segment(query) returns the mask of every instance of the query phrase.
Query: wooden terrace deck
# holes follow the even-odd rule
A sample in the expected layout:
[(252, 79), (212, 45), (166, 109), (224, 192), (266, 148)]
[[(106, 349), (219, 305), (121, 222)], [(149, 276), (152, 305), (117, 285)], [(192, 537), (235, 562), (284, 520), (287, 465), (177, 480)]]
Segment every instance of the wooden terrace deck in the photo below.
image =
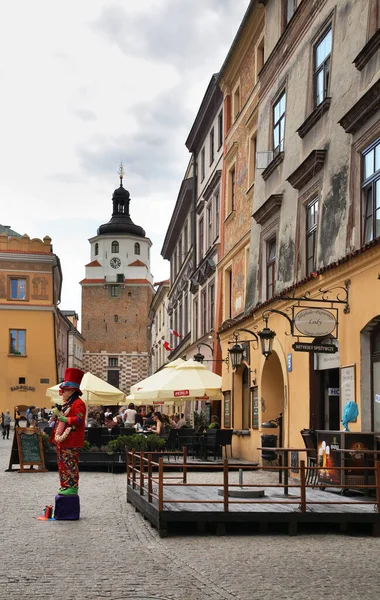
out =
[[(380, 487), (375, 488), (376, 497), (369, 497), (358, 494), (355, 498), (340, 495), (335, 488), (328, 491), (306, 484), (305, 465), (301, 461), (301, 480), (289, 480), (289, 495), (284, 495), (284, 486), (277, 483), (265, 483), (243, 484), (244, 489), (265, 489), (265, 497), (252, 499), (238, 498), (230, 496), (231, 491), (239, 488), (238, 484), (228, 482), (233, 478), (232, 472), (237, 470), (238, 465), (228, 465), (228, 459), (224, 461), (223, 481), (219, 483), (188, 483), (188, 475), (193, 465), (183, 463), (183, 473), (176, 474), (165, 472), (164, 461), (160, 459), (159, 470), (154, 472), (152, 462), (136, 454), (127, 461), (127, 501), (133, 504), (137, 510), (157, 528), (160, 536), (165, 536), (174, 531), (181, 525), (188, 524), (200, 531), (204, 531), (206, 527), (214, 529), (217, 534), (223, 534), (233, 526), (244, 524), (245, 529), (262, 533), (286, 529), (290, 535), (296, 535), (299, 530), (303, 530), (312, 524), (338, 525), (342, 531), (360, 527), (376, 536), (380, 536)], [(380, 472), (380, 465), (376, 465), (378, 475)]]

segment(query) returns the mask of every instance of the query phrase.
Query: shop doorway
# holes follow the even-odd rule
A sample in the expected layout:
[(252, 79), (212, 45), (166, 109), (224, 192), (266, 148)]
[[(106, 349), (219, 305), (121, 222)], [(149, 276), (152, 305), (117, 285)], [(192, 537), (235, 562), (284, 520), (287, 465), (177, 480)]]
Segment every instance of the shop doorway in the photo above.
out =
[(322, 353), (310, 354), (310, 427), (319, 430), (340, 430), (340, 369), (339, 342), (331, 338), (327, 338), (323, 340), (318, 340), (318, 343), (326, 345), (333, 344), (338, 347), (338, 351), (334, 354), (326, 354)]
[(284, 379), (280, 361), (276, 352), (272, 352), (272, 353), (265, 362), (262, 374), (261, 388), (262, 400), (261, 398), (262, 421), (266, 421), (277, 418), (280, 413), (284, 413)]

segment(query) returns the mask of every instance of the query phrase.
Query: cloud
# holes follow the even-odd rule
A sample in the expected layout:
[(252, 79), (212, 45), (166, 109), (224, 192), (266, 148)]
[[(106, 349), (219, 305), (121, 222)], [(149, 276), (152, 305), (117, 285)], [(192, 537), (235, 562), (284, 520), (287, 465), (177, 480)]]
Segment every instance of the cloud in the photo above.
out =
[(73, 110), (73, 114), (77, 116), (79, 118), (84, 121), (96, 121), (97, 117), (95, 113), (93, 111), (86, 109), (77, 108)]
[(111, 6), (104, 8), (98, 19), (94, 21), (94, 28), (107, 38), (109, 42), (118, 46), (122, 52), (129, 55), (134, 54), (156, 62), (169, 62), (181, 69), (190, 70), (197, 70), (201, 58), (203, 68), (206, 63), (214, 60), (220, 48), (225, 48), (225, 39), (231, 39), (236, 31), (236, 15), (241, 15), (243, 7), (247, 8), (247, 0), (173, 0), (163, 0), (155, 5), (155, 9), (143, 14), (138, 12), (132, 15), (123, 6)]

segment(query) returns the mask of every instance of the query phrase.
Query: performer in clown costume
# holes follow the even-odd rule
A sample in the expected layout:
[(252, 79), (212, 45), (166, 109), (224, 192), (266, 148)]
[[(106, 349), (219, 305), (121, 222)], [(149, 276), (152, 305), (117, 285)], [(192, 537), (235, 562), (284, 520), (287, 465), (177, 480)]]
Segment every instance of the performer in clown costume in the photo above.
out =
[(60, 394), (64, 400), (61, 408), (54, 407), (53, 412), (54, 428), (50, 439), (51, 443), (56, 445), (58, 469), (60, 481), (59, 495), (67, 496), (78, 495), (79, 469), (78, 470), (79, 455), (79, 450), (84, 444), (86, 415), (86, 405), (80, 398), (82, 393), (79, 387), (84, 374), (82, 370), (74, 368), (69, 368), (65, 370), (64, 380), (60, 385)]

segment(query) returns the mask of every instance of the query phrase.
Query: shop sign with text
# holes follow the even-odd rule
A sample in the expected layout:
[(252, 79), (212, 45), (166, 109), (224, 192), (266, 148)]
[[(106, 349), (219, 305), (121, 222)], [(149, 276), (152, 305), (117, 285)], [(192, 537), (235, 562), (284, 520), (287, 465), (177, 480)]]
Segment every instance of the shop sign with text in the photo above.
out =
[[(329, 310), (318, 308), (305, 308), (296, 312), (295, 307), (293, 310), (293, 316), (294, 328), (301, 334), (306, 337), (324, 337), (330, 335), (337, 327), (337, 314)], [(296, 330), (293, 335), (297, 335)]]

